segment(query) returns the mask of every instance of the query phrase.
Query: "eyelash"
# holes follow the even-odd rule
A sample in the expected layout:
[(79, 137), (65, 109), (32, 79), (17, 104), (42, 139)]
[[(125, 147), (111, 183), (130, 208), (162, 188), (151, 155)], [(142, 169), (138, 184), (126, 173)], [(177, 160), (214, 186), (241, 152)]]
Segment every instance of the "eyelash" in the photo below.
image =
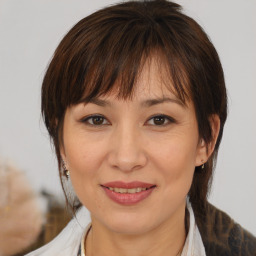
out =
[[(101, 127), (105, 125), (109, 125), (110, 123), (104, 116), (100, 115), (90, 115), (92, 116), (88, 116), (82, 119), (81, 122), (86, 124), (87, 125), (95, 127)], [(176, 120), (169, 116), (162, 114), (158, 114), (149, 118), (146, 123), (147, 123), (151, 120), (154, 120), (154, 118), (164, 118), (164, 124), (158, 124), (160, 125), (154, 124), (148, 124), (151, 126), (163, 127), (168, 125), (172, 123), (176, 123)], [(101, 118), (103, 119), (103, 124), (94, 124), (89, 122), (89, 120), (93, 121), (93, 118)], [(105, 123), (104, 122), (107, 122), (107, 124)], [(167, 124), (166, 122), (167, 120)]]
[(163, 114), (157, 114), (159, 115), (155, 115), (151, 117), (147, 120), (147, 124), (151, 119), (152, 121), (156, 118), (164, 118), (165, 120), (164, 119), (164, 124), (156, 125), (158, 124), (151, 124), (149, 125), (156, 126), (161, 126), (163, 127), (168, 125), (172, 123), (176, 123), (176, 120), (175, 122), (174, 118), (171, 117)]
[(101, 115), (92, 115), (87, 117), (86, 117), (81, 120), (81, 122), (85, 123), (86, 124), (92, 126), (99, 126), (99, 127), (104, 125), (108, 125), (107, 124), (103, 124), (97, 125), (94, 124), (89, 122), (89, 120), (93, 120), (93, 118), (102, 118), (109, 123), (105, 117)]

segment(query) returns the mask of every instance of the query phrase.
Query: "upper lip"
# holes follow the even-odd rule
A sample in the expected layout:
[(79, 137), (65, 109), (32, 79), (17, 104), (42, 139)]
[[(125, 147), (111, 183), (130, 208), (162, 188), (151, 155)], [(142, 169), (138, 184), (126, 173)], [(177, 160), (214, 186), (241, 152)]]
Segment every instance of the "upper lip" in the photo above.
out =
[(113, 182), (109, 182), (102, 184), (101, 185), (105, 187), (120, 188), (132, 189), (133, 188), (149, 188), (157, 185), (153, 184), (152, 184), (139, 181), (126, 182), (120, 181), (111, 181)]

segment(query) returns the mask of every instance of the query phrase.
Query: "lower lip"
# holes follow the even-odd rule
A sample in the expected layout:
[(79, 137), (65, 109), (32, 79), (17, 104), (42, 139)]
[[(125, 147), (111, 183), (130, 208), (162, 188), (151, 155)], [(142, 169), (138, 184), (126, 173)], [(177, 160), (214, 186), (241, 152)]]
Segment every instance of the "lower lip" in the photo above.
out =
[(131, 194), (132, 193), (119, 193), (112, 191), (105, 187), (102, 187), (104, 190), (107, 196), (115, 202), (122, 205), (133, 205), (138, 203), (147, 198), (151, 194), (155, 187), (153, 187), (144, 191), (139, 192)]

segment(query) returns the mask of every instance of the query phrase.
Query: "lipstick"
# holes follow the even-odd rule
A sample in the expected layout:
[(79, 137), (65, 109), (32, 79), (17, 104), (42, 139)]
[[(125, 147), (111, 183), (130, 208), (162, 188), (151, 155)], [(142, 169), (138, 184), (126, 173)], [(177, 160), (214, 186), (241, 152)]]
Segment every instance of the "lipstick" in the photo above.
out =
[(138, 181), (129, 182), (127, 183), (128, 182), (118, 181), (113, 181), (111, 182), (110, 182), (102, 184), (102, 186), (108, 187), (119, 188), (125, 188), (129, 189), (142, 187), (140, 188), (149, 188), (156, 185), (148, 183), (146, 183)]
[(156, 187), (156, 185), (154, 184), (146, 183), (138, 181), (129, 182), (117, 181), (112, 181), (114, 182), (110, 182), (102, 184), (101, 185), (101, 186), (105, 192), (108, 197), (115, 202), (122, 205), (133, 205), (138, 203), (150, 196), (150, 195)]

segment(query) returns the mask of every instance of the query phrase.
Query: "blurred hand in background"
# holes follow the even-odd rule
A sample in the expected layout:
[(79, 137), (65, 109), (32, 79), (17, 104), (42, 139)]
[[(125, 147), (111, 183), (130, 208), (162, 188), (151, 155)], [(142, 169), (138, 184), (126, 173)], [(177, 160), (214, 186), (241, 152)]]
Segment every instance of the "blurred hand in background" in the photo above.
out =
[(8, 256), (13, 255), (23, 250), (35, 242), (42, 229), (43, 221), (43, 214), (37, 197), (26, 179), (25, 174), (10, 164), (0, 164), (0, 256)]

